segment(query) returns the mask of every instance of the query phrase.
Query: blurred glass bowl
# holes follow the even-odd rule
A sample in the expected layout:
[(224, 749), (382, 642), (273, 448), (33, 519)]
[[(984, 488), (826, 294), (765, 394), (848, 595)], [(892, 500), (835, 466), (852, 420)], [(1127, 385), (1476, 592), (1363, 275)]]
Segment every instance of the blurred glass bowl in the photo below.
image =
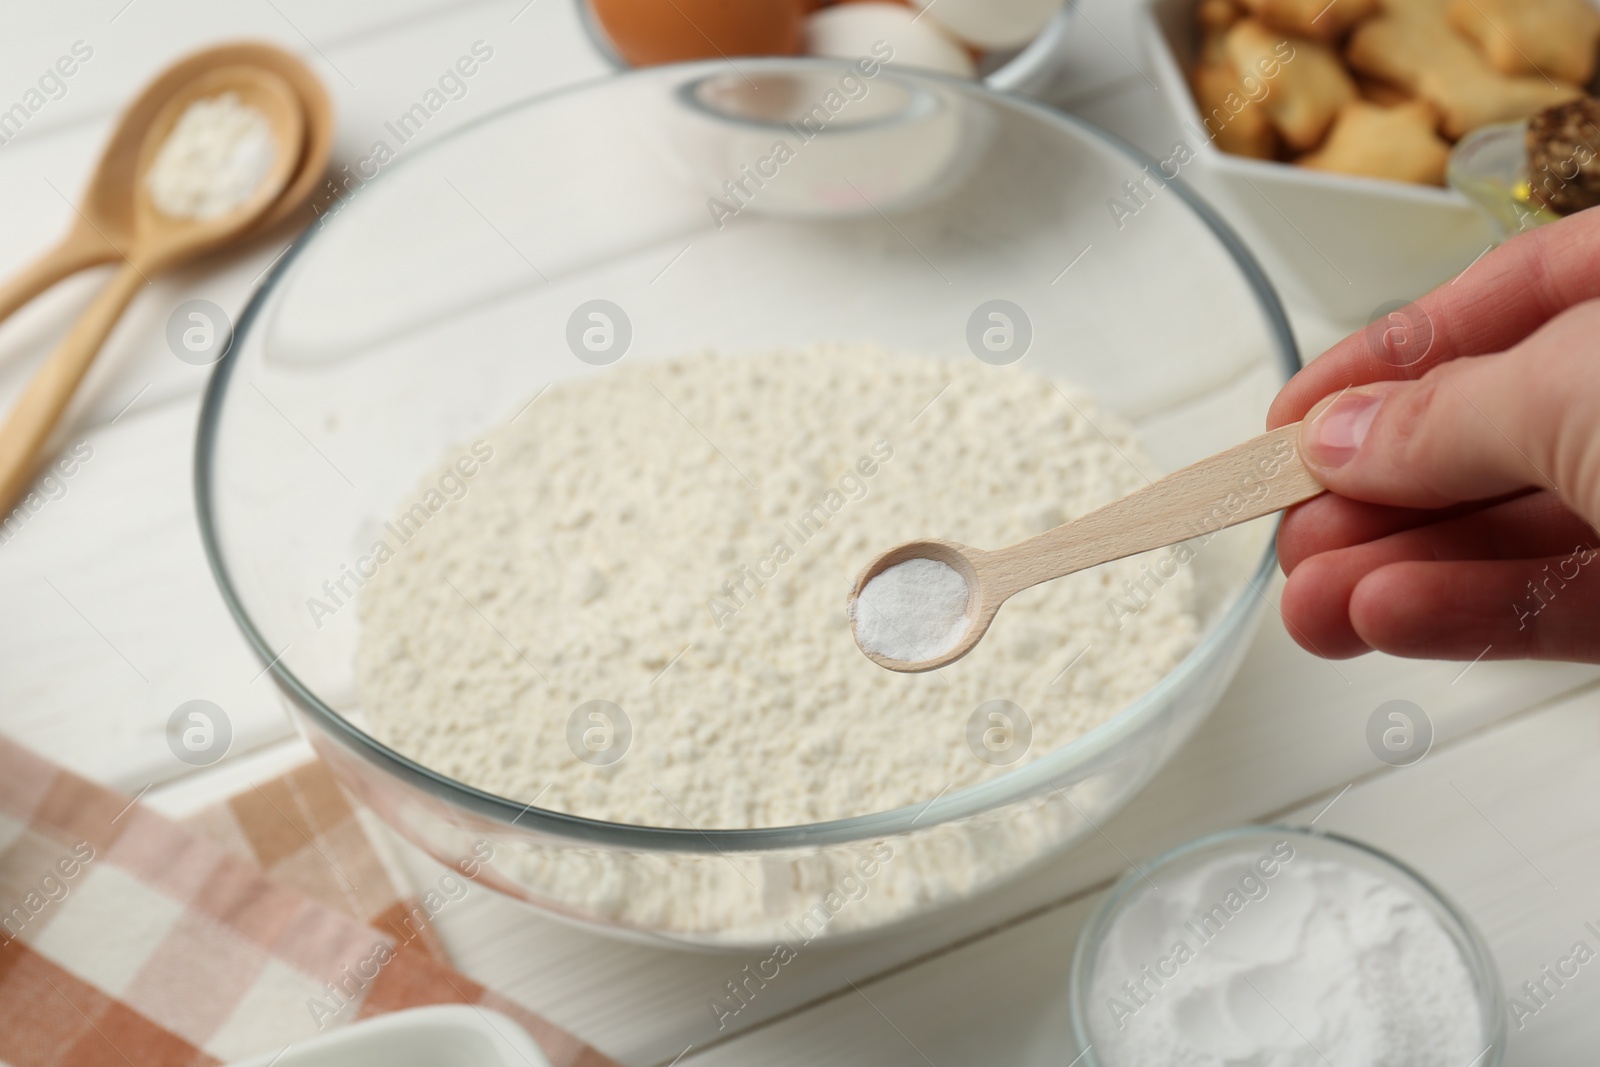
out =
[(1095, 1048), (1105, 1049), (1106, 1005), (1095, 1000), (1096, 973), (1106, 952), (1106, 937), (1123, 913), (1150, 900), (1149, 886), (1169, 885), (1187, 873), (1221, 860), (1237, 857), (1243, 870), (1281, 841), (1291, 843), (1295, 856), (1344, 864), (1385, 881), (1417, 901), (1434, 917), (1457, 948), (1470, 977), (1483, 1021), (1485, 1047), (1467, 1067), (1499, 1067), (1505, 1053), (1507, 1037), (1505, 995), (1500, 975), (1489, 947), (1471, 919), (1435, 885), (1397, 859), (1359, 841), (1307, 827), (1280, 825), (1245, 826), (1208, 835), (1178, 846), (1125, 876), (1096, 907), (1079, 937), (1072, 961), (1070, 984), (1070, 1011), (1077, 1048), (1083, 1050), (1080, 1067), (1124, 1067)]
[[(986, 52), (978, 65), (978, 76), (983, 85), (994, 90), (1014, 93), (1032, 98), (1040, 98), (1048, 91), (1056, 75), (1062, 68), (1070, 38), (1070, 29), (1074, 14), (1074, 4), (1063, 0), (1061, 8), (1034, 40), (1019, 49), (999, 49)], [(596, 18), (588, 0), (575, 0), (581, 23), (595, 48), (607, 62), (620, 72), (630, 67), (619, 55)]]
[(1503, 240), (1522, 232), (1558, 220), (1560, 216), (1535, 202), (1532, 196), (1528, 172), (1527, 121), (1486, 126), (1473, 132), (1461, 140), (1452, 151), (1447, 174), (1448, 183), (1483, 209), (1494, 222)]
[[(1012, 879), (1087, 835), (1143, 786), (1215, 705), (1248, 646), (1272, 563), (1270, 520), (1223, 532), (1192, 560), (1201, 637), (1186, 659), (1131, 706), (1079, 740), (996, 778), (894, 810), (812, 825), (742, 831), (619, 825), (552, 811), (469, 786), (410, 760), (365, 733), (353, 662), (360, 628), (352, 605), (327, 618), (306, 610), (450, 449), (514, 415), (548, 383), (604, 372), (567, 347), (569, 320), (579, 306), (601, 297), (627, 310), (630, 362), (710, 349), (735, 354), (862, 338), (936, 358), (971, 361), (967, 324), (980, 304), (1004, 296), (1032, 319), (1028, 370), (1077, 382), (1133, 425), (1153, 464), (1170, 471), (1256, 434), (1270, 399), (1299, 362), (1278, 301), (1243, 247), (1182, 185), (1150, 182), (1146, 160), (1080, 121), (968, 83), (885, 68), (872, 79), (872, 103), (801, 136), (815, 93), (852, 69), (827, 60), (748, 60), (739, 68), (763, 90), (759, 109), (729, 84), (726, 63), (650, 68), (515, 105), (485, 118), (360, 184), (281, 261), (248, 306), (206, 395), (197, 447), (196, 489), (203, 539), (223, 596), (280, 687), (297, 725), (346, 786), (403, 835), (441, 860), (553, 913), (624, 934), (693, 945), (771, 947), (776, 937), (852, 937), (914, 919)], [(788, 138), (798, 153), (727, 216), (708, 199)], [(871, 889), (840, 911), (831, 903), (865, 877)], [(1107, 205), (1143, 189), (1133, 218)], [(652, 910), (664, 892), (689, 906)]]

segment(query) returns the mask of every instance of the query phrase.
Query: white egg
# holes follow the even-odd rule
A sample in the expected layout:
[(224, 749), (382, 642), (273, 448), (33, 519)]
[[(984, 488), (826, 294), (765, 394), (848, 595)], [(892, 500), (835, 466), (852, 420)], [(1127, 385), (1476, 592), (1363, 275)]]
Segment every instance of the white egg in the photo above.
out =
[(889, 62), (895, 65), (920, 68), (969, 78), (975, 76), (975, 67), (968, 53), (929, 18), (919, 18), (918, 13), (903, 5), (892, 3), (851, 3), (824, 8), (807, 17), (805, 28), (806, 52), (811, 55), (855, 59), (879, 54), (874, 45), (885, 42), (893, 51)]
[(1035, 38), (1063, 6), (1063, 0), (911, 0), (927, 17), (937, 21), (956, 38), (983, 49), (1006, 49), (1020, 47)]

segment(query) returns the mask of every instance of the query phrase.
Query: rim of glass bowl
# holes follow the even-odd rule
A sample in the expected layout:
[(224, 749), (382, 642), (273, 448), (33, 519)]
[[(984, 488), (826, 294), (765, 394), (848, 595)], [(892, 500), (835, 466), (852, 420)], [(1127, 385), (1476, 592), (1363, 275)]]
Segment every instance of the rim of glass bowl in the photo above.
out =
[(1281, 823), (1264, 823), (1236, 827), (1195, 838), (1162, 853), (1141, 868), (1128, 872), (1093, 910), (1078, 937), (1069, 972), (1069, 1008), (1074, 1039), (1083, 1052), (1082, 1067), (1105, 1067), (1104, 1061), (1093, 1051), (1086, 1010), (1099, 949), (1110, 926), (1148, 876), (1192, 858), (1247, 839), (1286, 836), (1332, 842), (1368, 855), (1411, 882), (1436, 903), (1461, 934), (1467, 966), (1480, 993), (1479, 1006), (1483, 1013), (1487, 1046), (1470, 1067), (1500, 1067), (1507, 1039), (1504, 983), (1486, 939), (1467, 913), (1431, 880), (1400, 859), (1368, 843), (1335, 832)]
[[(773, 119), (767, 119), (718, 110), (701, 97), (699, 91), (715, 78), (728, 76), (728, 71), (717, 71), (684, 81), (677, 87), (675, 95), (683, 106), (704, 116), (730, 125), (771, 132), (789, 131), (790, 124)], [(893, 113), (880, 116), (858, 123), (839, 126), (837, 132), (841, 134), (854, 134), (878, 130), (925, 118), (936, 111), (938, 103), (934, 94), (924, 88), (914, 85), (907, 87), (908, 99), (904, 107)], [(829, 130), (825, 127), (816, 136), (827, 136)]]
[[(198, 424), (194, 473), (198, 523), (207, 560), (227, 608), (279, 687), (335, 740), (376, 767), (425, 792), (489, 819), (571, 840), (603, 845), (680, 852), (763, 851), (877, 839), (975, 815), (1028, 797), (1059, 784), (1140, 729), (1161, 704), (1239, 636), (1277, 559), (1273, 542), (1219, 620), (1174, 669), (1127, 707), (1082, 737), (1007, 774), (918, 804), (831, 821), (768, 828), (703, 830), (615, 823), (529, 806), (445, 776), (384, 745), (333, 710), (287, 668), (255, 624), (234, 585), (216, 526), (212, 488), (214, 451), (223, 405), (242, 345), (273, 290), (323, 227), (317, 226), (300, 235), (257, 288), (237, 321), (232, 341), (207, 384)], [(1256, 299), (1285, 380), (1300, 368), (1297, 346), (1276, 293), (1252, 254), (1221, 218), (1178, 178), (1166, 183), (1229, 253)], [(551, 104), (628, 78), (686, 79), (726, 67), (720, 60), (652, 67), (594, 79), (499, 107), (390, 166), (406, 166), (416, 157), (448, 148), (453, 140), (517, 110)], [(1073, 116), (965, 80), (909, 70), (905, 75), (936, 80), (981, 99), (988, 106), (1014, 109), (1070, 135), (1096, 141), (1154, 173), (1154, 161), (1130, 144)], [(810, 57), (741, 60), (746, 69), (847, 69), (848, 62)], [(924, 819), (935, 802), (938, 817)]]

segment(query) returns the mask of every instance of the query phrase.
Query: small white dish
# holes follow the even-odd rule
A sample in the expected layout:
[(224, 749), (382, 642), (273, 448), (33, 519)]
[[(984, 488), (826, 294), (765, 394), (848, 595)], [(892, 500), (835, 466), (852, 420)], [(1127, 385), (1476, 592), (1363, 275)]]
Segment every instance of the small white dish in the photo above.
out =
[(1225, 154), (1208, 136), (1187, 78), (1198, 44), (1193, 0), (1147, 0), (1139, 29), (1159, 86), (1194, 157), (1180, 170), (1245, 236), (1275, 282), (1282, 281), (1335, 319), (1367, 321), (1384, 305), (1414, 299), (1460, 273), (1501, 238), (1487, 214), (1456, 190), (1319, 172), (1282, 163)]
[(237, 1067), (347, 1067), (352, 1064), (381, 1064), (385, 1067), (551, 1067), (547, 1057), (517, 1023), (497, 1012), (468, 1005), (438, 1005), (385, 1014), (231, 1065)]

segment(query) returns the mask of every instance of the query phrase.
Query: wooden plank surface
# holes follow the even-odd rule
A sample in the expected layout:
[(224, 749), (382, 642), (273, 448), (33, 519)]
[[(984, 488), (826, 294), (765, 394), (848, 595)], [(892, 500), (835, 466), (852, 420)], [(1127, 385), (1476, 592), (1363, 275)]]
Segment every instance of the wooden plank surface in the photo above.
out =
[[(1393, 850), (1440, 880), (1484, 926), (1511, 986), (1562, 952), (1578, 924), (1595, 915), (1596, 754), (1595, 697), (1593, 670), (1550, 665), (1408, 663), (1379, 656), (1330, 666), (1299, 652), (1269, 617), (1218, 712), (1148, 789), (1093, 841), (1019, 882), (895, 937), (804, 955), (729, 1030), (719, 1032), (706, 1001), (743, 959), (630, 945), (560, 924), (486, 893), (444, 917), (443, 932), (460, 966), (632, 1064), (701, 1063), (1069, 1063), (1074, 1054), (1064, 1028), (1065, 971), (1078, 928), (1097, 894), (1127, 866), (1197, 833), (1288, 812), (1313, 813), (1351, 782), (1324, 822)], [(151, 801), (179, 813), (275, 773), (304, 755), (257, 665), (233, 629), (201, 559), (188, 480), (197, 397), (206, 373), (174, 359), (161, 337), (176, 302), (200, 295), (235, 313), (283, 243), (266, 241), (154, 285), (139, 298), (91, 376), (63, 442), (89, 441), (95, 455), (0, 553), (0, 728), (56, 759), (133, 793), (156, 781)], [(497, 48), (483, 75), (424, 132), (427, 139), (510, 100), (605, 72), (582, 38), (569, 0), (349, 0), (334, 5), (303, 0), (95, 0), (87, 4), (19, 6), (0, 45), (0, 102), (16, 98), (74, 40), (92, 41), (96, 58), (0, 152), (0, 271), (12, 270), (63, 228), (118, 103), (133, 85), (179, 53), (218, 37), (261, 35), (305, 55), (326, 79), (342, 117), (336, 167), (363, 157), (387, 120), (414, 101), (446, 64), (478, 38)], [(1083, 0), (1070, 63), (1055, 90), (1058, 99), (1149, 149), (1161, 147), (1168, 128), (1129, 31), (1134, 3)], [(100, 282), (92, 275), (66, 284), (0, 327), (0, 405), (5, 403)], [(1592, 989), (1577, 984), (1514, 1037), (1512, 1064), (1584, 1063), (1599, 1036)], [(196, 774), (166, 753), (161, 731), (173, 706), (201, 695), (227, 708), (239, 738), (227, 763)], [(1415, 768), (1388, 771), (1366, 750), (1364, 723), (1377, 704), (1398, 697), (1418, 702), (1437, 727), (1439, 748)], [(1302, 348), (1313, 354), (1351, 327), (1290, 307)], [(430, 860), (408, 860), (427, 878)]]
[[(1462, 906), (1485, 934), (1509, 988), (1514, 989), (1587, 938), (1582, 925), (1599, 917), (1600, 866), (1592, 844), (1600, 834), (1600, 746), (1596, 726), (1600, 689), (1589, 689), (1440, 747), (1412, 767), (1377, 769), (1356, 783), (1318, 820), (1318, 826), (1367, 841), (1417, 867)], [(891, 1067), (976, 1063), (1062, 1067), (1079, 1054), (1067, 1017), (1069, 965), (1079, 931), (1101, 894), (1093, 891), (966, 946), (943, 953), (877, 980), (849, 985), (810, 1009), (683, 1059), (695, 1065), (873, 1063)], [(1506, 1067), (1589, 1063), (1600, 1031), (1593, 975), (1581, 975), (1511, 1033)], [(1305, 824), (1324, 810), (1326, 799), (1283, 814), (1283, 821)]]
[[(856, 946), (809, 951), (783, 969), (782, 976), (722, 1031), (709, 1005), (712, 997), (748, 959), (629, 946), (537, 916), (519, 905), (484, 895), (441, 917), (441, 933), (469, 974), (552, 1016), (628, 1064), (664, 1063), (690, 1045), (700, 1046), (786, 1013), (951, 944), (1003, 926), (1020, 915), (1057, 906), (1113, 881), (1127, 870), (1127, 857), (1147, 858), (1194, 836), (1319, 803), (1384, 768), (1366, 744), (1366, 721), (1378, 705), (1392, 699), (1411, 699), (1424, 709), (1441, 747), (1490, 727), (1508, 715), (1600, 681), (1596, 668), (1506, 663), (1454, 664), (1408, 662), (1381, 655), (1330, 665), (1302, 651), (1270, 619), (1258, 633), (1241, 671), (1214, 714), (1155, 780), (1097, 835), (1032, 875), (905, 932)], [(419, 881), (439, 876), (429, 860), (415, 860)]]
[[(58, 439), (62, 449), (86, 443), (93, 457), (0, 546), (0, 593), (9, 609), (0, 620), (0, 701), (5, 729), (49, 756), (131, 793), (191, 770), (166, 750), (166, 717), (186, 699), (209, 698), (229, 714), (238, 755), (291, 733), (277, 696), (230, 619), (205, 566), (194, 517), (191, 481), (193, 436), (199, 397), (210, 372), (177, 359), (165, 343), (166, 321), (178, 303), (199, 296), (235, 315), (287, 242), (281, 233), (155, 282), (137, 297), (84, 383)], [(365, 156), (387, 120), (414, 100), (477, 39), (497, 48), (461, 98), (442, 109), (408, 150), (511, 100), (602, 74), (607, 68), (580, 38), (574, 5), (546, 0), (523, 11), (523, 0), (455, 6), (411, 0), (404, 4), (280, 5), (293, 19), (320, 8), (328, 42), (314, 45), (286, 26), (271, 4), (216, 5), (139, 0), (112, 24), (94, 12), (30, 5), (28, 18), (49, 22), (20, 34), (24, 41), (72, 40), (98, 26), (114, 34), (83, 71), (116, 69), (92, 108), (84, 98), (99, 83), (75, 82), (65, 98), (86, 109), (70, 122), (47, 106), (12, 143), (0, 146), (0, 272), (12, 271), (64, 230), (120, 100), (140, 79), (178, 54), (220, 36), (258, 34), (358, 78), (355, 86), (323, 68), (341, 123), (334, 170)], [(37, 364), (105, 280), (101, 270), (67, 281), (0, 326), (0, 408), (8, 408)]]

